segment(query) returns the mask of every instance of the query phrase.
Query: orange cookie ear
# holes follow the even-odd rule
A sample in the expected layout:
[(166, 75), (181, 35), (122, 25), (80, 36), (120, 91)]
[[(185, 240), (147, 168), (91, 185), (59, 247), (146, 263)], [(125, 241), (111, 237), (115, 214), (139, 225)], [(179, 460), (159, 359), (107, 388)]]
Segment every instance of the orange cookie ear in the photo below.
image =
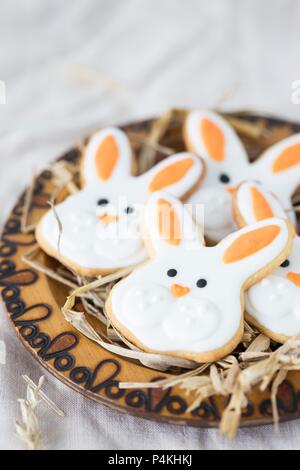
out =
[(196, 110), (188, 113), (187, 117), (184, 124), (183, 135), (187, 149), (194, 152), (202, 157), (208, 164), (208, 170), (210, 164), (217, 165), (221, 168), (228, 170), (231, 165), (249, 165), (249, 160), (244, 146), (231, 124), (220, 115), (212, 111), (206, 110)]
[(275, 217), (286, 219), (287, 216), (279, 200), (270, 192), (266, 190), (263, 186), (258, 183), (250, 181), (245, 181), (239, 185), (233, 196), (233, 207), (236, 220), (238, 225), (242, 226), (254, 224), (254, 223)]
[(173, 205), (168, 201), (162, 198), (157, 200), (157, 221), (159, 233), (161, 238), (166, 242), (171, 245), (179, 245), (181, 241), (182, 234), (181, 233), (181, 227), (179, 218)]
[(108, 180), (111, 176), (120, 156), (119, 153), (119, 149), (114, 136), (112, 135), (107, 135), (100, 143), (95, 156), (95, 168), (98, 176), (100, 180), (104, 181)]
[(275, 159), (273, 163), (272, 170), (274, 173), (278, 173), (289, 169), (295, 166), (300, 164), (300, 143), (296, 143), (294, 144), (289, 146), (282, 151), (279, 156)]
[(123, 179), (131, 175), (131, 170), (133, 158), (130, 144), (126, 134), (118, 128), (105, 128), (92, 136), (86, 148), (83, 160), (81, 175), (84, 184), (95, 182), (108, 182), (113, 178), (118, 177)]
[(153, 179), (151, 180), (148, 188), (150, 192), (154, 192), (166, 189), (167, 187), (179, 182), (187, 173), (191, 169), (194, 164), (192, 157), (187, 157), (187, 158), (171, 163), (167, 166), (161, 169), (158, 173), (154, 175)]
[(202, 159), (188, 152), (182, 152), (169, 157), (161, 162), (140, 177), (145, 179), (145, 183), (147, 186), (150, 193), (167, 190), (169, 194), (179, 198), (187, 194), (199, 184), (205, 173), (205, 165)]
[(287, 220), (276, 218), (272, 218), (255, 223), (231, 234), (217, 245), (216, 249), (221, 259), (223, 267), (239, 279), (246, 289), (264, 277), (267, 276), (287, 258), (292, 248), (294, 233), (292, 224)]
[(222, 130), (216, 123), (211, 120), (207, 118), (203, 118), (200, 122), (200, 127), (199, 131), (203, 140), (203, 142), (207, 150), (207, 152), (211, 157), (213, 159), (219, 162), (224, 161), (225, 157), (225, 140), (224, 135)]
[(153, 193), (148, 200), (145, 209), (144, 228), (144, 232), (146, 239), (146, 246), (149, 239), (154, 252), (159, 253), (169, 249), (173, 249), (178, 247), (186, 249), (198, 249), (200, 245), (204, 245), (204, 239), (199, 227), (195, 223), (190, 210), (179, 201), (168, 193), (161, 191), (162, 192)]
[(227, 264), (237, 262), (249, 257), (257, 253), (270, 245), (278, 236), (281, 232), (280, 226), (276, 225), (266, 225), (266, 226), (255, 229), (239, 235), (226, 250), (223, 256), (223, 261)]
[(274, 216), (273, 211), (269, 203), (262, 193), (263, 192), (259, 191), (257, 187), (253, 186), (251, 189), (251, 193), (252, 203), (253, 210), (256, 221), (260, 221), (268, 218), (272, 218)]

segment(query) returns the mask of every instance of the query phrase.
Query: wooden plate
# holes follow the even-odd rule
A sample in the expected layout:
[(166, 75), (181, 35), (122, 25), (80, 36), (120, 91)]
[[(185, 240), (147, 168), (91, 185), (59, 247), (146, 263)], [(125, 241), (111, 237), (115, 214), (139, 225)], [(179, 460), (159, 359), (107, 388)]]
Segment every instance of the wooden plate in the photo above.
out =
[[(204, 402), (193, 412), (187, 412), (191, 399), (178, 388), (163, 390), (156, 389), (150, 390), (137, 389), (123, 390), (118, 387), (120, 381), (146, 382), (168, 376), (112, 354), (111, 354), (78, 333), (63, 319), (60, 308), (64, 302), (67, 291), (58, 283), (31, 269), (22, 261), (22, 257), (35, 242), (34, 235), (21, 233), (20, 222), (24, 206), (24, 193), (18, 200), (5, 225), (0, 241), (0, 286), (7, 313), (12, 327), (23, 344), (46, 369), (67, 385), (87, 397), (117, 410), (134, 415), (175, 424), (209, 427), (217, 426), (227, 401), (224, 397), (214, 397)], [(264, 148), (289, 135), (300, 130), (300, 125), (245, 112), (232, 114), (231, 117), (242, 119), (245, 124), (256, 123), (262, 130), (259, 137), (241, 135), (250, 155), (250, 159), (254, 159)], [(300, 372), (289, 373), (287, 380), (281, 385), (278, 395), (278, 406), (281, 419), (292, 419), (300, 416)], [(249, 396), (249, 404), (243, 415), (242, 425), (249, 425), (267, 423), (272, 421), (270, 394), (269, 390), (263, 393), (255, 389)], [(53, 186), (53, 174), (45, 170), (35, 181), (33, 200), (30, 210), (30, 220), (37, 220), (48, 207), (47, 202)], [(161, 144), (180, 150), (184, 147), (181, 138), (180, 126), (177, 121), (171, 125)], [(133, 132), (143, 138), (148, 134), (154, 121), (150, 120), (124, 126), (124, 130)], [(75, 165), (80, 161), (80, 148), (73, 148), (60, 158)], [(43, 262), (51, 265), (54, 261), (44, 255)], [(135, 144), (137, 151), (140, 144)], [(157, 159), (163, 158), (158, 154)]]

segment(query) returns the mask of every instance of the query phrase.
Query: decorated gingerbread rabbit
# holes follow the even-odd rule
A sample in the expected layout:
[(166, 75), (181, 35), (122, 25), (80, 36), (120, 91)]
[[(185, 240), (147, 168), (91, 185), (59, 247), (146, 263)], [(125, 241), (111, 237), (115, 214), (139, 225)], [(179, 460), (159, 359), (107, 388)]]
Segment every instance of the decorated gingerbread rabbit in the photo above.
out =
[[(207, 175), (200, 188), (191, 197), (189, 203), (203, 203), (205, 207), (205, 231), (208, 238), (213, 241), (218, 241), (236, 228), (232, 213), (231, 189), (247, 179), (259, 181), (267, 189), (275, 194), (285, 210), (291, 207), (291, 198), (300, 182), (300, 134), (296, 134), (281, 141), (270, 148), (262, 154), (260, 158), (253, 163), (249, 162), (245, 148), (232, 127), (219, 115), (210, 111), (193, 111), (188, 114), (184, 128), (184, 137), (188, 149), (203, 157), (207, 164)], [(292, 213), (290, 218), (294, 221)]]
[(152, 194), (145, 208), (144, 233), (151, 259), (113, 287), (106, 305), (106, 310), (112, 322), (128, 340), (146, 351), (157, 352), (191, 359), (198, 362), (215, 361), (231, 352), (241, 340), (243, 333), (244, 290), (267, 275), (285, 260), (290, 251), (293, 233), (292, 225), (285, 220), (274, 218), (259, 222), (231, 234), (217, 245), (213, 247), (204, 247), (202, 234), (189, 212), (178, 200), (163, 192)]
[[(186, 198), (197, 187), (204, 175), (204, 164), (202, 160), (188, 152), (177, 154), (166, 159), (141, 176), (132, 176), (134, 162), (131, 148), (126, 134), (118, 128), (106, 128), (93, 135), (87, 146), (82, 160), (81, 171), (82, 189), (56, 206), (56, 216), (52, 210), (48, 211), (38, 224), (36, 233), (38, 242), (44, 251), (58, 259), (78, 273), (89, 276), (112, 272), (120, 268), (137, 264), (145, 260), (147, 255), (140, 233), (140, 219), (141, 209), (148, 196), (158, 190), (164, 189), (179, 198)], [(62, 229), (60, 234), (57, 218), (61, 221)]]
[[(289, 337), (300, 333), (300, 238), (298, 235), (293, 242), (293, 249), (287, 260), (284, 261), (280, 267), (269, 276), (263, 279), (258, 283), (250, 288), (246, 294), (246, 310), (248, 320), (274, 340), (279, 342), (283, 342)], [(233, 197), (233, 204), (235, 217), (238, 225), (242, 227), (270, 217), (287, 217), (277, 198), (266, 190), (260, 185), (254, 182), (244, 182), (237, 189)]]

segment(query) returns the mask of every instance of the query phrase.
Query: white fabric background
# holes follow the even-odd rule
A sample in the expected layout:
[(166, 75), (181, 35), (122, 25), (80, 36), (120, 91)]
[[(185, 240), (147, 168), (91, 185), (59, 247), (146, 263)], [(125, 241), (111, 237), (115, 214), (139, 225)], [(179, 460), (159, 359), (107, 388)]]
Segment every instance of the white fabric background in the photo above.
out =
[[(226, 103), (226, 109), (249, 108), (272, 112), (296, 119), (300, 119), (300, 107), (291, 103), (291, 83), (300, 77), (299, 53), (300, 31), (300, 3), (296, 0), (187, 0), (43, 0), (0, 0), (0, 79), (7, 83), (7, 104), (0, 106), (0, 220), (2, 224), (16, 196), (29, 181), (33, 167), (38, 169), (65, 149), (87, 131), (102, 125), (153, 115), (171, 106), (213, 106), (223, 93), (238, 83), (239, 87)], [(240, 431), (234, 442), (228, 442), (215, 430), (204, 430), (158, 424), (120, 414), (88, 401), (47, 375), (47, 393), (66, 411), (66, 418), (60, 419), (42, 410), (43, 429), (47, 449), (213, 449), (300, 448), (298, 433), (300, 422), (282, 424), (280, 436), (274, 435), (271, 426)], [(7, 354), (6, 365), (0, 365), (0, 448), (19, 449), (21, 445), (14, 435), (14, 422), (17, 411), (16, 399), (24, 395), (25, 387), (20, 375), (26, 373), (35, 380), (44, 372), (18, 342), (8, 327), (1, 305), (1, 322), (0, 339), (5, 341)]]

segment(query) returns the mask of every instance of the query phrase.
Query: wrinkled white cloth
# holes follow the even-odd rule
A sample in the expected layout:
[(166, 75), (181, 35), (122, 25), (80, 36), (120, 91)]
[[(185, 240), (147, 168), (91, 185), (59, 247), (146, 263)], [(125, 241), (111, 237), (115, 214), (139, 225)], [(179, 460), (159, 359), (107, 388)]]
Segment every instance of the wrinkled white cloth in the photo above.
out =
[[(30, 180), (33, 167), (38, 170), (87, 132), (100, 126), (154, 115), (171, 107), (210, 107), (216, 105), (220, 97), (230, 89), (236, 88), (223, 107), (227, 109), (252, 109), (270, 112), (300, 120), (300, 106), (291, 103), (292, 83), (299, 78), (300, 6), (298, 0), (211, 0), (207, 2), (203, 0), (75, 0), (63, 2), (56, 0), (34, 1), (2, 0), (0, 7), (0, 79), (6, 82), (6, 105), (0, 104), (0, 220), (1, 226), (18, 194)], [(42, 373), (47, 376), (45, 391), (67, 414), (63, 420), (49, 413), (46, 407), (41, 407), (40, 416), (46, 449), (269, 449), (274, 448), (299, 449), (300, 422), (282, 423), (280, 435), (274, 435), (272, 426), (240, 430), (234, 442), (229, 442), (216, 431), (160, 424), (124, 415), (91, 402), (63, 385), (40, 367), (15, 337), (7, 323), (1, 304), (0, 311), (0, 339), (6, 345), (6, 362), (0, 342), (0, 449), (18, 449), (23, 447), (14, 434), (14, 422), (18, 414), (17, 398), (24, 396), (26, 388), (20, 373), (26, 373), (36, 381)]]

